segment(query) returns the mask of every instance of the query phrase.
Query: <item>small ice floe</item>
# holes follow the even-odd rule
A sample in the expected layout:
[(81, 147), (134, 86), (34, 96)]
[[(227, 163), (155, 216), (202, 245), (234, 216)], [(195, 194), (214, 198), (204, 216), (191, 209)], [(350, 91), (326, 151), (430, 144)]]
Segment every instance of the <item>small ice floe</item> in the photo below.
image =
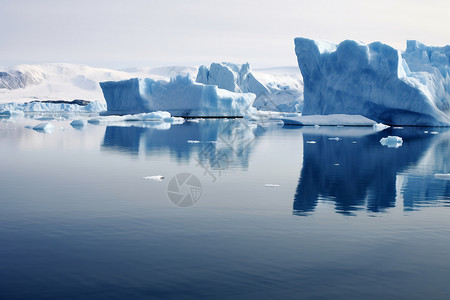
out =
[(268, 187), (278, 187), (281, 185), (275, 184), (266, 184), (263, 186)]
[(317, 124), (314, 125), (315, 128), (319, 128), (321, 126)]
[(160, 175), (155, 175), (153, 176), (146, 176), (142, 177), (143, 180), (147, 180), (160, 181), (164, 180), (164, 176)]
[(403, 141), (401, 137), (395, 136), (388, 136), (388, 137), (380, 139), (380, 143), (384, 146), (386, 146), (389, 148), (397, 148), (402, 146)]
[(337, 125), (336, 127), (341, 128), (345, 127), (342, 125)]
[(33, 130), (46, 133), (51, 133), (53, 131), (54, 127), (51, 123), (41, 123), (39, 124), (34, 126), (33, 129)]
[(342, 140), (338, 137), (330, 137), (332, 138), (328, 138), (328, 140), (338, 141)]
[(339, 163), (335, 163), (334, 166), (339, 166), (340, 164)]
[(198, 119), (187, 119), (188, 122), (198, 123), (201, 121)]
[(390, 126), (380, 123), (374, 123), (376, 124), (372, 124), (374, 125), (372, 126), (375, 131), (381, 131), (385, 129), (390, 127)]
[(200, 143), (200, 141), (196, 140), (188, 140), (187, 143)]
[(429, 131), (424, 131), (424, 133), (429, 133)]
[(435, 135), (439, 134), (439, 132), (434, 131), (432, 132), (429, 133)]
[(73, 128), (80, 129), (84, 128), (87, 124), (87, 120), (81, 119), (75, 119), (77, 120), (73, 120), (70, 124)]
[(352, 141), (353, 144), (356, 144), (358, 142), (356, 141)]
[(444, 174), (445, 173), (439, 174), (440, 173), (434, 175), (434, 177), (438, 179), (446, 180), (450, 180), (450, 173)]
[(404, 128), (402, 127), (393, 127), (393, 129), (395, 129), (400, 130)]
[(306, 141), (307, 144), (316, 144), (316, 141)]
[(164, 122), (174, 124), (172, 125), (183, 124), (185, 121), (185, 119), (181, 117), (166, 117), (165, 119), (164, 117)]

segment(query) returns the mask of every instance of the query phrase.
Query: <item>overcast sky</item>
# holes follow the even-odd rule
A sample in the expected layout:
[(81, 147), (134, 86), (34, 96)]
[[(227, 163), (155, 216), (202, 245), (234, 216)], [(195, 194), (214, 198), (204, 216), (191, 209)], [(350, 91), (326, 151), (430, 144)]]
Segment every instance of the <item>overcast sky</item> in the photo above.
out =
[(305, 37), (339, 42), (345, 39), (354, 39), (366, 42), (381, 41), (404, 50), (407, 39), (416, 39), (426, 44), (437, 45), (450, 44), (450, 0), (380, 0), (372, 1), (358, 0), (328, 1), (320, 0), (274, 0), (258, 1), (228, 0), (224, 1), (142, 0), (115, 1), (111, 0), (78, 0), (74, 1), (34, 0), (2, 0), (0, 6), (0, 18), (2, 26), (0, 33), (0, 66), (9, 66), (22, 63), (67, 62), (114, 68), (142, 66), (194, 65), (216, 61), (229, 61), (239, 63), (249, 61), (253, 67), (263, 67), (296, 65), (293, 42), (294, 37)]

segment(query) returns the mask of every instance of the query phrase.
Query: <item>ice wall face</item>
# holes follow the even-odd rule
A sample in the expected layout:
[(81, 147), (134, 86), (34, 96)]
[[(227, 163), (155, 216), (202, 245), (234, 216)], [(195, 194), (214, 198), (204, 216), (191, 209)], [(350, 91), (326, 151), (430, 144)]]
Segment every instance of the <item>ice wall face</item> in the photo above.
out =
[[(436, 48), (435, 61), (439, 59), (439, 65), (445, 72), (441, 72), (437, 65), (425, 65), (417, 57), (416, 48), (407, 50), (403, 57), (400, 52), (387, 45), (377, 42), (368, 45), (348, 40), (337, 45), (326, 42), (310, 40), (303, 38), (295, 38), (295, 49), (304, 82), (304, 115), (353, 114), (359, 114), (376, 121), (394, 125), (450, 126), (448, 54), (439, 50), (447, 48)], [(446, 62), (442, 53), (447, 57)], [(412, 70), (407, 67), (411, 64)]]
[(284, 111), (289, 112), (296, 111), (300, 111), (302, 102), (302, 94), (298, 83), (282, 77), (269, 76), (260, 74), (258, 79), (251, 69), (249, 63), (241, 65), (225, 63), (212, 63), (209, 68), (203, 65), (199, 68), (195, 82), (211, 85), (215, 85), (222, 89), (238, 93), (252, 93), (256, 95), (256, 99), (253, 105), (255, 108), (263, 110)]
[(107, 105), (107, 112), (110, 114), (131, 114), (158, 111), (168, 111), (171, 115), (188, 117), (217, 116), (243, 116), (247, 114), (256, 96), (249, 93), (236, 93), (221, 89), (216, 86), (196, 83), (188, 76), (176, 76), (169, 81), (161, 80), (154, 80), (149, 78), (143, 79), (136, 78), (117, 82), (104, 82), (100, 83)]

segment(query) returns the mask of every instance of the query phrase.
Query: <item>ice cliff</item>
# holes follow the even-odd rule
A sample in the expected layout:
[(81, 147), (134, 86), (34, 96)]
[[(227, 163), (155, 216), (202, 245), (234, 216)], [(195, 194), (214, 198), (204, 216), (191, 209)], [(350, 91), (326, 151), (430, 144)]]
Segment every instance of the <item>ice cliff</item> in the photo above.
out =
[(407, 48), (403, 53), (387, 45), (377, 42), (366, 44), (349, 40), (344, 41), (337, 45), (323, 41), (318, 41), (302, 38), (295, 38), (295, 50), (304, 83), (304, 100), (303, 115), (358, 114), (382, 123), (396, 125), (437, 126), (450, 126), (450, 46), (440, 47), (429, 47), (415, 41), (408, 41)]
[(223, 62), (224, 63), (213, 63), (208, 67), (204, 65), (200, 66), (197, 73), (196, 82), (211, 85), (215, 85), (222, 89), (238, 93), (254, 93), (256, 97), (253, 107), (262, 110), (281, 111), (288, 112), (301, 111), (302, 97), (301, 85), (300, 81), (288, 76), (272, 76), (268, 74), (258, 73), (252, 72), (249, 63), (246, 63), (241, 65)]
[(107, 105), (108, 114), (131, 114), (158, 111), (166, 111), (175, 116), (191, 117), (216, 116), (241, 116), (245, 115), (255, 99), (255, 95), (250, 93), (237, 93), (222, 89), (214, 85), (208, 85), (197, 83), (189, 76), (183, 76), (179, 75), (169, 80), (156, 80), (148, 78), (143, 79), (135, 78), (117, 82), (113, 81), (100, 83)]

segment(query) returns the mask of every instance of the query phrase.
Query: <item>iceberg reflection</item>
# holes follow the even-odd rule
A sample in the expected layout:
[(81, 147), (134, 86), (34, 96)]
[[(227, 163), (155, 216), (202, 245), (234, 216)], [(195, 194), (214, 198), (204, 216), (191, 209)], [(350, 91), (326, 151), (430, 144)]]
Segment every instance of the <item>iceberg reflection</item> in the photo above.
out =
[(179, 162), (188, 162), (192, 159), (203, 165), (208, 165), (211, 169), (221, 170), (231, 165), (248, 168), (249, 155), (259, 136), (265, 133), (265, 128), (247, 121), (238, 119), (231, 119), (227, 121), (212, 119), (207, 119), (196, 122), (188, 121), (181, 125), (175, 125), (164, 128), (159, 127), (113, 126), (107, 126), (101, 149), (105, 151), (116, 151), (134, 156), (140, 153), (149, 156), (160, 153), (168, 153)]
[[(331, 139), (329, 135), (325, 134), (304, 133), (304, 151), (303, 166), (294, 199), (293, 208), (294, 214), (303, 215), (313, 212), (318, 204), (319, 200), (334, 201), (337, 213), (350, 214), (355, 211), (365, 209), (371, 212), (381, 212), (396, 205), (398, 189), (397, 176), (404, 176), (403, 185), (400, 190), (403, 196), (405, 208), (413, 208), (418, 201), (433, 201), (450, 198), (450, 186), (448, 181), (438, 180), (431, 174), (434, 170), (447, 171), (450, 166), (448, 155), (450, 149), (448, 136), (442, 133), (439, 137), (424, 133), (422, 128), (406, 128), (402, 130), (388, 129), (384, 131), (361, 136), (346, 136), (338, 141)], [(389, 135), (400, 135), (404, 141), (403, 146), (395, 149), (384, 147), (379, 143), (380, 139)], [(425, 165), (431, 165), (432, 170), (428, 170), (428, 176), (416, 176), (418, 168), (424, 164), (422, 160), (428, 157), (429, 161)], [(317, 143), (307, 143), (313, 140)], [(424, 194), (431, 196), (424, 198)]]

